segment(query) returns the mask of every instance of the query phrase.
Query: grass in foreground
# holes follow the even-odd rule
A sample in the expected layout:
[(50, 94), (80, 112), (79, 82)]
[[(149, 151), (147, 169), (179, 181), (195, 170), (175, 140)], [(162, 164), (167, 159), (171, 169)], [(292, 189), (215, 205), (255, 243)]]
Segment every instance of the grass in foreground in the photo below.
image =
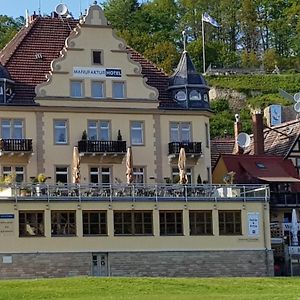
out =
[(194, 300), (219, 299), (242, 300), (247, 299), (251, 300), (262, 299), (287, 299), (289, 300), (300, 299), (300, 278), (219, 278), (191, 279), (183, 278), (179, 279), (169, 278), (93, 278), (83, 277), (81, 278), (25, 280), (6, 280), (0, 281), (0, 300), (34, 300), (38, 299), (53, 300), (92, 300), (96, 299), (141, 300), (155, 299), (164, 300)]

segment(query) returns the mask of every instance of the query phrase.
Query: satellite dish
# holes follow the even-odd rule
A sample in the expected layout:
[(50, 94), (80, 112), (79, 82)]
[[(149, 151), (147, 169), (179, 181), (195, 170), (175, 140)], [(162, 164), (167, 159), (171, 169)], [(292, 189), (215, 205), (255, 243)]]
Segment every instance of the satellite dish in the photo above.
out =
[(250, 136), (248, 134), (244, 133), (240, 133), (237, 138), (237, 143), (239, 147), (244, 148), (248, 147), (250, 144)]
[(295, 94), (293, 98), (294, 98), (294, 101), (299, 102), (300, 100), (300, 92), (299, 92)]
[(61, 3), (62, 4), (58, 4), (55, 9), (55, 11), (58, 15), (62, 16), (67, 14), (68, 13), (68, 9), (66, 5)]
[(300, 113), (300, 100), (298, 103), (297, 101), (294, 105), (294, 110), (298, 113)]

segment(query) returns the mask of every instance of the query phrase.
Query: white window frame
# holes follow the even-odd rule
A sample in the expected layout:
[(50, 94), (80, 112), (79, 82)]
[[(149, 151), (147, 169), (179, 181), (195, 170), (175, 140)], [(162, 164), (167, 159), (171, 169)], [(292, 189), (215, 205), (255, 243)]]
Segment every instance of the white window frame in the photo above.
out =
[[(112, 98), (115, 99), (125, 99), (125, 82), (123, 81), (113, 81), (112, 84)], [(115, 94), (115, 88), (114, 90), (115, 85), (117, 85), (118, 84), (122, 84), (122, 96), (116, 95)]]
[[(2, 176), (10, 175), (11, 174), (15, 174), (16, 178), (15, 177), (16, 182), (24, 182), (25, 178), (25, 166), (19, 165), (11, 166), (3, 165), (2, 168)], [(22, 180), (16, 180), (18, 179), (18, 175), (20, 175), (22, 176)], [(22, 170), (17, 170), (17, 168), (22, 168)], [(5, 170), (6, 169), (8, 170)]]
[[(92, 184), (91, 175), (97, 175), (98, 181), (97, 179), (97, 183), (102, 184), (107, 184), (111, 183), (112, 179), (112, 168), (109, 166), (91, 166), (89, 169), (90, 181)], [(103, 175), (109, 175), (109, 182), (107, 183), (103, 183)], [(104, 171), (103, 169), (108, 169), (108, 171)], [(91, 170), (94, 169), (98, 169), (94, 171)]]
[[(83, 86), (84, 81), (82, 80), (71, 80), (70, 83), (70, 96), (73, 98), (83, 98), (84, 96), (84, 84)], [(78, 94), (74, 93), (73, 84), (80, 84), (80, 94)]]
[[(170, 122), (170, 141), (173, 142), (191, 142), (192, 140), (192, 126), (191, 122)], [(183, 133), (184, 131), (188, 132), (189, 137), (188, 140), (183, 140)], [(185, 124), (189, 125), (189, 130), (185, 130), (184, 126)], [(176, 138), (175, 139), (172, 137), (176, 136)], [(176, 126), (173, 126), (174, 125)]]
[[(1, 119), (1, 138), (5, 139), (8, 137), (4, 137), (3, 132), (3, 128), (8, 128), (9, 130), (9, 135), (8, 139), (24, 139), (24, 120), (22, 119), (12, 119), (5, 118)], [(17, 131), (16, 129), (20, 129), (21, 127), (21, 137), (16, 137), (16, 135), (15, 135)], [(3, 124), (3, 121), (8, 121), (6, 122), (10, 124)], [(19, 122), (22, 124), (17, 124), (15, 123)]]
[[(137, 183), (142, 184), (146, 183), (145, 180), (146, 176), (145, 175), (145, 167), (136, 166), (134, 167), (133, 168), (133, 172), (134, 182)], [(143, 180), (138, 180), (136, 179), (140, 178)]]
[[(92, 82), (91, 80), (91, 97), (95, 99), (102, 99), (106, 96), (103, 95), (105, 95), (104, 90), (104, 82), (102, 81), (97, 81), (93, 80)], [(101, 85), (102, 95), (100, 96), (95, 96), (93, 93), (93, 87), (96, 83), (97, 84)]]
[[(55, 119), (54, 121), (53, 119), (54, 137), (54, 144), (57, 145), (64, 145), (68, 144), (68, 120), (62, 119)], [(56, 130), (61, 130), (62, 129), (64, 129), (65, 138), (64, 141), (60, 141), (60, 138), (56, 134), (60, 132)], [(58, 125), (57, 122), (63, 122), (66, 124), (62, 125)]]
[[(109, 141), (111, 140), (111, 122), (108, 120), (88, 120), (87, 129), (88, 127), (88, 139), (90, 140)], [(91, 131), (92, 129), (96, 131), (96, 139), (91, 139)], [(102, 137), (102, 133), (105, 130), (107, 134), (107, 139), (103, 139)], [(92, 122), (96, 124), (95, 125), (93, 128), (91, 125)], [(102, 126), (104, 122), (108, 126), (104, 127)]]
[[(60, 181), (57, 181), (57, 175), (66, 175), (66, 180), (67, 178), (66, 182), (60, 182), (63, 183), (68, 183), (69, 181), (69, 166), (55, 166), (55, 182), (57, 183)], [(62, 168), (61, 169), (65, 168), (66, 170), (64, 171), (60, 170), (59, 172), (58, 169), (58, 168)]]
[[(188, 179), (188, 183), (191, 184), (192, 184), (193, 180), (193, 168), (191, 167), (187, 167), (186, 170), (186, 174)], [(175, 176), (179, 176), (179, 171), (178, 167), (172, 167), (171, 172), (171, 176), (173, 182)]]
[[(143, 121), (133, 120), (135, 121), (130, 121), (130, 135), (131, 145), (134, 146), (142, 146), (145, 144), (144, 133), (144, 121)], [(138, 132), (139, 134), (139, 141), (135, 140), (134, 141), (134, 136), (133, 132)], [(137, 125), (137, 123), (141, 126), (134, 126), (136, 122)]]

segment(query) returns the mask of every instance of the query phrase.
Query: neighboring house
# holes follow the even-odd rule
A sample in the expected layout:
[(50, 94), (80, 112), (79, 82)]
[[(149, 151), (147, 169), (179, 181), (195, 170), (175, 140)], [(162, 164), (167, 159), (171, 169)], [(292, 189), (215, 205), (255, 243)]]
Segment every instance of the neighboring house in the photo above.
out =
[[(210, 107), (207, 84), (201, 75), (197, 73), (188, 53), (184, 50), (175, 73), (169, 77), (137, 52), (125, 45), (124, 41), (116, 36), (99, 6), (95, 4), (81, 20), (68, 19), (63, 16), (44, 17), (33, 16), (27, 27), (25, 26), (0, 53), (0, 80), (1, 140), (0, 173), (4, 176), (15, 174), (16, 184), (0, 187), (0, 278), (86, 275), (107, 276), (268, 276), (273, 274), (273, 257), (270, 248), (270, 237), (263, 224), (268, 224), (269, 207), (266, 201), (268, 191), (261, 185), (243, 186), (238, 197), (224, 199), (217, 186), (196, 184), (198, 178), (211, 184), (211, 155), (209, 129)], [(189, 184), (165, 184), (174, 180), (181, 174), (187, 175)], [(186, 158), (179, 169), (178, 164), (180, 148), (185, 148)], [(31, 178), (39, 182), (30, 184)], [(257, 195), (255, 189), (264, 190)], [(36, 176), (41, 173), (47, 176)]]
[[(253, 133), (250, 137), (250, 145), (244, 149), (236, 148), (240, 150), (235, 154), (221, 154), (216, 163), (213, 169), (213, 184), (222, 183), (232, 176), (233, 184), (247, 184), (256, 183), (268, 184), (270, 188), (270, 217), (273, 248), (275, 257), (275, 262), (280, 263), (282, 268), (285, 270), (280, 273), (288, 274), (290, 271), (288, 270), (289, 258), (286, 251), (284, 241), (290, 245), (290, 233), (286, 231), (285, 223), (291, 223), (292, 209), (295, 208), (299, 217), (300, 195), (300, 179), (299, 175), (300, 153), (300, 120), (295, 120), (276, 126), (263, 129), (262, 114), (255, 114), (253, 117)], [(236, 121), (235, 128), (239, 127)]]
[(211, 164), (212, 170), (213, 170), (215, 166), (220, 155), (225, 154), (232, 154), (234, 150), (235, 145), (235, 141), (233, 138), (227, 137), (225, 138), (216, 138), (211, 140)]

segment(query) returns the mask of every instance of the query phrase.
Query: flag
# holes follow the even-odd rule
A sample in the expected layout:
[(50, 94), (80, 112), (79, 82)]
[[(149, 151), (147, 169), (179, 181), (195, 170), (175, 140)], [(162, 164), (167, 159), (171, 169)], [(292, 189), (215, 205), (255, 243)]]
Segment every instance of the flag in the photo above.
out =
[(212, 18), (209, 14), (205, 12), (202, 16), (202, 20), (205, 22), (208, 22), (209, 23), (215, 27), (220, 27), (220, 26), (216, 20)]

